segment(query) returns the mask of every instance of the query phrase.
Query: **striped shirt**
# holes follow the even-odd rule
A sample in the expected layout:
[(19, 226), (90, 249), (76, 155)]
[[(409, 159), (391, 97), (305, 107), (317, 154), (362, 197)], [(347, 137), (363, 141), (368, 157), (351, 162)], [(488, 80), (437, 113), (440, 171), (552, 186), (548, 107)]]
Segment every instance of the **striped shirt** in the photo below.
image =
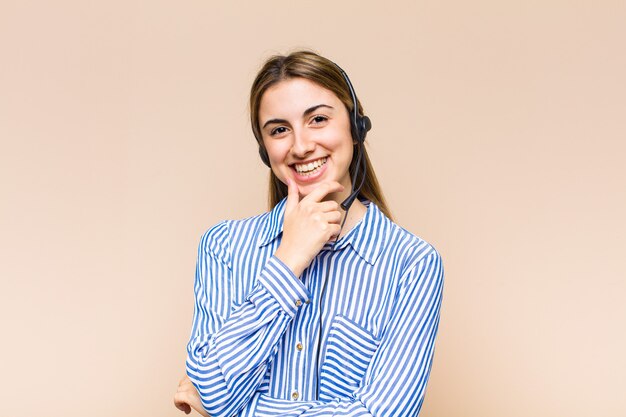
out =
[(269, 212), (243, 220), (222, 222), (209, 229), (202, 237), (199, 247), (195, 284), (195, 309), (190, 340), (187, 346), (187, 374), (201, 396), (203, 405), (211, 416), (417, 416), (421, 407), (432, 362), (443, 288), (443, 270), (440, 255), (431, 245), (400, 227), (387, 218), (373, 202), (364, 201), (368, 210), (359, 223), (334, 244), (326, 244), (299, 278), (273, 254), (281, 242), (285, 203), (284, 199)]

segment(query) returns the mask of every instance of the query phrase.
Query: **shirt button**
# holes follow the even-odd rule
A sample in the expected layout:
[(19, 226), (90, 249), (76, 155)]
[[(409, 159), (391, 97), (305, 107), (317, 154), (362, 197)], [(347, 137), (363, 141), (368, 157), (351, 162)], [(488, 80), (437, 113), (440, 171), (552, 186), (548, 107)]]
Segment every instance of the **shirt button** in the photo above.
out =
[(302, 301), (298, 299), (298, 300), (295, 301), (295, 305), (296, 307), (300, 307), (302, 305)]
[(299, 398), (299, 394), (298, 391), (293, 391), (292, 394), (292, 398), (293, 400), (297, 400)]
[(298, 342), (296, 346), (296, 347), (298, 351), (302, 351), (303, 350), (303, 346), (301, 342)]
[(310, 300), (307, 299), (305, 302), (305, 304), (310, 304)]

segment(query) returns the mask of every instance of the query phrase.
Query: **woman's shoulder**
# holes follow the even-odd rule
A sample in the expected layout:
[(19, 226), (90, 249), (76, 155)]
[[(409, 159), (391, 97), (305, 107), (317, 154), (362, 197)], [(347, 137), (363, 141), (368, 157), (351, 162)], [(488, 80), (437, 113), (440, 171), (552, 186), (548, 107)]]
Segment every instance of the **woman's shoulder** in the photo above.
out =
[(412, 251), (420, 253), (428, 254), (437, 252), (433, 244), (403, 227), (392, 221), (392, 228), (394, 231), (393, 233), (400, 235), (407, 241), (407, 245), (411, 248)]
[(227, 239), (235, 232), (242, 229), (246, 230), (255, 229), (257, 224), (265, 224), (268, 216), (271, 212), (265, 212), (256, 215), (240, 219), (224, 219), (213, 225), (204, 231), (202, 235), (202, 240), (220, 240)]
[(227, 257), (231, 251), (231, 247), (237, 244), (255, 242), (259, 240), (264, 231), (273, 221), (274, 210), (255, 215), (240, 219), (229, 219), (220, 221), (207, 229), (201, 236), (200, 247), (206, 251), (220, 252)]
[(435, 246), (420, 236), (408, 230), (394, 221), (385, 216), (384, 217), (387, 226), (387, 231), (385, 239), (389, 245), (388, 249), (395, 252), (406, 266), (417, 264), (428, 258), (433, 258), (440, 261), (441, 257)]
[(428, 281), (433, 288), (439, 288), (443, 286), (443, 263), (441, 255), (433, 245), (421, 237), (411, 232), (393, 221), (389, 220), (390, 225), (388, 237), (389, 239), (389, 252), (396, 252), (392, 254), (399, 267), (400, 277), (398, 283), (402, 286), (412, 286)]

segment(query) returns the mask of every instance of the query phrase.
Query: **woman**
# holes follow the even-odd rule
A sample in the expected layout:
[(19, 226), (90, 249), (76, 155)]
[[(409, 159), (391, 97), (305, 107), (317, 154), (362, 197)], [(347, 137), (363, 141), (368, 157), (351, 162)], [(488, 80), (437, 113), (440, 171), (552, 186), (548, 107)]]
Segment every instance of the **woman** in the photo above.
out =
[(245, 220), (220, 222), (205, 233), (200, 242), (195, 285), (195, 309), (191, 338), (187, 347), (187, 376), (181, 381), (175, 400), (177, 407), (189, 413), (192, 407), (205, 416), (317, 416), (330, 415), (413, 416), (419, 414), (431, 365), (442, 294), (443, 272), (440, 257), (432, 246), (393, 223), (362, 141), (370, 126), (346, 74), (332, 62), (312, 52), (299, 51), (286, 56), (274, 56), (266, 62), (253, 83), (250, 99), (251, 122), (263, 162), (270, 167), (270, 211)]

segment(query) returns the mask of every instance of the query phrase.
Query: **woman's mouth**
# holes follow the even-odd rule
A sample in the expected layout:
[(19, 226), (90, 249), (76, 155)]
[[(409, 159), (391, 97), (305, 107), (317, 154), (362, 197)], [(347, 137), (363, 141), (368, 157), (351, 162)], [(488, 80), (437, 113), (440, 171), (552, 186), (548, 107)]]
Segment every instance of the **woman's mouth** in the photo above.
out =
[(324, 157), (317, 160), (308, 163), (302, 164), (295, 163), (293, 167), (297, 173), (301, 176), (305, 176), (305, 177), (314, 175), (320, 171), (327, 161), (327, 157)]

